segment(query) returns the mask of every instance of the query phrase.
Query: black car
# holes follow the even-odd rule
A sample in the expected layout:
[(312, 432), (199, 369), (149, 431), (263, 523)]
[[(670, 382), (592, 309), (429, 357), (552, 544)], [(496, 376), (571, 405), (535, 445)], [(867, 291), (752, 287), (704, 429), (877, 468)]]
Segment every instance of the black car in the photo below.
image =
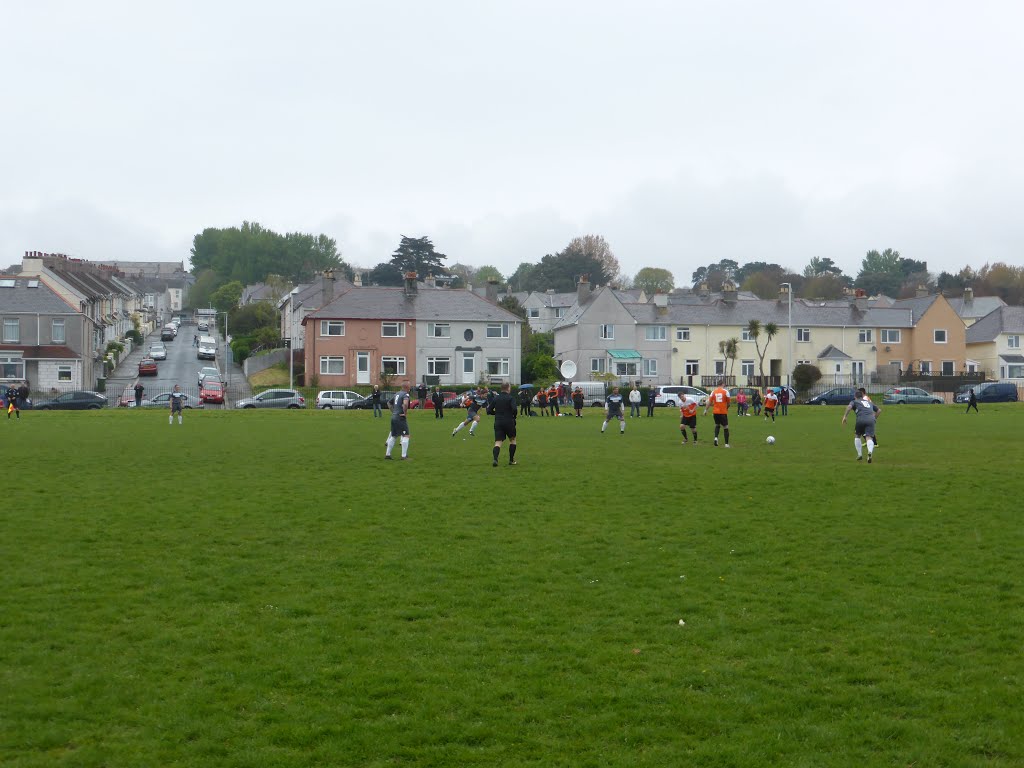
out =
[[(354, 409), (373, 409), (372, 397), (368, 395), (351, 403), (348, 407), (349, 410)], [(386, 392), (382, 391), (380, 400), (382, 408), (389, 409), (395, 397), (395, 392)]]
[(855, 397), (856, 389), (852, 387), (837, 387), (808, 399), (807, 405), (848, 405)]
[(107, 404), (107, 398), (102, 394), (91, 391), (70, 391), (62, 394), (52, 399), (38, 403), (34, 406), (34, 410), (51, 410), (55, 409), (66, 410), (94, 410), (104, 408)]

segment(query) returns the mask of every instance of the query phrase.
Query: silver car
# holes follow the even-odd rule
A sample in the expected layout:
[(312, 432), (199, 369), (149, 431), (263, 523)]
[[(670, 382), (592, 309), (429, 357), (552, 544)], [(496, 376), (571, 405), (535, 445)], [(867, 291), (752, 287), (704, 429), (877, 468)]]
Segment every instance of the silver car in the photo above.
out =
[(234, 407), (243, 409), (262, 408), (276, 408), (299, 409), (305, 408), (305, 398), (295, 390), (287, 389), (268, 389), (253, 397), (237, 401)]
[(156, 342), (150, 345), (148, 353), (149, 357), (155, 360), (167, 360), (167, 355), (166, 346), (160, 342)]

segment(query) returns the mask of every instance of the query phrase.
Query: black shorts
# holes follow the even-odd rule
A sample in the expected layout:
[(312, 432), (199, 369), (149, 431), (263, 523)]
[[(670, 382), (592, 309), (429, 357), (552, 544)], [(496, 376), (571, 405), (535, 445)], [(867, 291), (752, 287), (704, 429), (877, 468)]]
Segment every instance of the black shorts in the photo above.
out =
[(507, 439), (514, 439), (517, 435), (516, 425), (515, 421), (496, 420), (494, 423), (494, 428), (495, 442), (501, 442)]
[(713, 414), (714, 424), (724, 427), (728, 427), (728, 414)]
[(697, 423), (697, 416), (689, 416), (691, 417), (682, 416), (680, 422), (681, 426), (689, 427), (692, 429), (696, 429)]
[(855, 435), (858, 437), (862, 437), (867, 436), (874, 437), (875, 433), (875, 423), (855, 423)]
[(407, 420), (404, 416), (393, 416), (391, 420), (391, 435), (395, 437), (409, 436), (409, 430)]

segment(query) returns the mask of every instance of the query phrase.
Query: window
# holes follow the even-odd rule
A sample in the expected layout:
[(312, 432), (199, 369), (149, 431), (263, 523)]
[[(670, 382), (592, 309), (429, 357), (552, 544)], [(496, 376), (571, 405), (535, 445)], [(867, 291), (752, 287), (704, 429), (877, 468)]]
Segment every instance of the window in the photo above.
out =
[(539, 318), (540, 312), (539, 308), (530, 308), (528, 311), (528, 318)]
[(935, 329), (933, 332), (933, 337), (934, 343), (939, 344), (943, 344), (947, 343), (947, 331), (944, 329)]
[(808, 328), (797, 328), (797, 342), (810, 342), (811, 338), (810, 329)]
[(320, 334), (322, 337), (333, 336), (345, 336), (345, 321), (320, 320)]
[(381, 368), (384, 373), (401, 376), (406, 374), (406, 358), (397, 356), (383, 356), (381, 359)]
[(1024, 365), (1016, 364), (1011, 364), (1007, 366), (1007, 378), (1024, 378)]
[(859, 343), (872, 343), (872, 329), (860, 329), (858, 339)]
[(1008, 335), (1007, 338), (1007, 344), (1008, 348), (1015, 349), (1020, 349), (1020, 335)]
[(637, 363), (633, 362), (615, 362), (615, 374), (620, 377), (635, 377), (637, 374)]
[(941, 364), (941, 375), (946, 376), (950, 376), (954, 375), (955, 371), (955, 362), (950, 360), (944, 360)]
[(690, 327), (678, 327), (675, 333), (675, 337), (677, 341), (690, 341)]
[(796, 365), (812, 365), (812, 362), (809, 360), (797, 360)]
[(320, 375), (345, 375), (345, 358), (342, 356), (320, 356)]
[(600, 327), (599, 332), (600, 338), (608, 340), (614, 340), (614, 325), (602, 324)]
[(554, 314), (556, 318), (560, 318), (564, 317), (567, 308), (561, 307), (554, 309)]
[(59, 382), (72, 382), (72, 367), (69, 365), (58, 365), (57, 369), (58, 379)]
[(382, 322), (381, 333), (382, 337), (405, 337), (405, 322), (391, 321)]
[(754, 339), (750, 332), (748, 328), (745, 327), (741, 329), (741, 341), (754, 341)]
[(428, 337), (435, 338), (450, 338), (450, 323), (428, 323), (427, 332)]
[(726, 360), (715, 360), (715, 376), (721, 376), (725, 375), (726, 371)]
[(920, 370), (921, 374), (931, 374), (931, 361), (926, 361), (922, 360), (920, 363)]
[(55, 344), (64, 344), (66, 339), (65, 330), (65, 318), (55, 318), (51, 320), (51, 341)]
[(0, 378), (23, 380), (25, 377), (25, 368), (23, 359), (19, 356), (0, 356)]
[(509, 377), (509, 358), (488, 358), (486, 361), (486, 367), (488, 376)]
[(592, 373), (605, 373), (605, 365), (606, 361), (605, 358), (591, 358), (591, 369)]
[(750, 377), (754, 375), (754, 360), (741, 360), (741, 375), (746, 377)]
[(646, 377), (657, 377), (658, 374), (657, 359), (643, 359), (643, 375)]
[(20, 337), (20, 324), (18, 318), (5, 318), (3, 328), (3, 343), (19, 343)]
[(427, 357), (427, 371), (428, 375), (449, 375), (451, 372), (451, 362), (449, 357)]
[(880, 336), (882, 344), (900, 344), (901, 333), (899, 329), (881, 329)]
[(694, 359), (689, 359), (685, 361), (684, 372), (686, 376), (699, 376), (699, 361)]
[(645, 330), (645, 339), (649, 341), (667, 341), (667, 326), (648, 326)]
[(509, 338), (510, 332), (510, 323), (489, 323), (486, 328), (486, 338)]

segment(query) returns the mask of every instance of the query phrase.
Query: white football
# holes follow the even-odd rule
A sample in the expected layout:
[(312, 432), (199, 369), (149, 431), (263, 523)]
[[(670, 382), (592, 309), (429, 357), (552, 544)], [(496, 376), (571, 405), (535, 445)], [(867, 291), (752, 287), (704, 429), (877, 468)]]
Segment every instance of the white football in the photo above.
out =
[(775, 442), (775, 437), (773, 436), (768, 436), (765, 441), (769, 444), (774, 444)]

